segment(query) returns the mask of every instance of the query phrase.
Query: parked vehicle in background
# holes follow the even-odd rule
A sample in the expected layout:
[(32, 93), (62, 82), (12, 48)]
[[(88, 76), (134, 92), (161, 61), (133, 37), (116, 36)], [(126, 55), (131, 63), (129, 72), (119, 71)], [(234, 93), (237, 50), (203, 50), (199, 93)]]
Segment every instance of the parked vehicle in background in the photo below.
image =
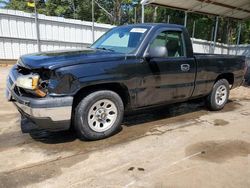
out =
[(197, 98), (206, 98), (208, 107), (212, 110), (221, 110), (227, 102), (230, 90), (241, 85), (244, 79), (245, 57), (241, 56), (236, 56), (193, 53), (191, 41), (187, 31), (183, 26), (167, 24), (139, 24), (116, 27), (112, 29), (105, 34), (89, 48), (75, 51), (66, 51), (46, 52), (22, 56), (11, 70), (8, 78), (7, 89), (8, 99), (14, 103), (22, 116), (21, 126), (24, 133), (36, 130), (44, 130), (53, 131), (69, 129), (72, 125), (81, 139), (93, 140), (102, 139), (112, 135), (120, 128), (123, 117), (124, 111), (139, 109), (165, 104), (175, 103)]

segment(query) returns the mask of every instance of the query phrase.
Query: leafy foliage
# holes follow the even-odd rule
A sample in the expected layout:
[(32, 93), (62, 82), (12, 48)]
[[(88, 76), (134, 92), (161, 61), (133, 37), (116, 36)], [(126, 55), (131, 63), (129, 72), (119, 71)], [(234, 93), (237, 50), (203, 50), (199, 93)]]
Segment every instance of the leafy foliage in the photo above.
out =
[[(10, 9), (17, 10), (21, 10), (27, 12), (33, 12), (33, 8), (32, 7), (28, 7), (27, 2), (27, 0), (9, 0), (11, 1), (6, 1), (5, 0), (6, 4), (5, 8)], [(46, 11), (45, 1), (43, 0), (37, 0), (37, 7), (38, 13), (44, 14), (46, 13), (45, 9)]]

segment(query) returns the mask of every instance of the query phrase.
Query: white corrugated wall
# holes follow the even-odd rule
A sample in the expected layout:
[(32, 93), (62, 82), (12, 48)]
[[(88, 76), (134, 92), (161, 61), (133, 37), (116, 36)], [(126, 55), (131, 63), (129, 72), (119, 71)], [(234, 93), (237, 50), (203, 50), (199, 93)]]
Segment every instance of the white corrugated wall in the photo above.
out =
[[(0, 9), (0, 59), (17, 59), (21, 55), (38, 51), (37, 44), (36, 27), (34, 18), (34, 14), (27, 13), (20, 11), (10, 10), (4, 9)], [(86, 46), (92, 43), (92, 22), (80, 21), (81, 20), (66, 19), (59, 17), (54, 17), (42, 15), (39, 14), (39, 26), (41, 49), (43, 51), (56, 50), (60, 49), (79, 48)], [(113, 27), (112, 25), (95, 23), (95, 39), (97, 39), (108, 30)]]

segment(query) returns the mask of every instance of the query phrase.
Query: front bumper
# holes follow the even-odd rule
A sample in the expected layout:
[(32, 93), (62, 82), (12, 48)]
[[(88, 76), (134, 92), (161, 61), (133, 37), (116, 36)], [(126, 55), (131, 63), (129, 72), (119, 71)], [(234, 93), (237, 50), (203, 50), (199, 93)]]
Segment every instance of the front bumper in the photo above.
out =
[(18, 76), (13, 68), (12, 69), (7, 80), (6, 96), (8, 100), (13, 102), (22, 116), (21, 124), (21, 128), (24, 133), (40, 130), (55, 131), (70, 129), (73, 98), (72, 96), (62, 97), (55, 97), (35, 98), (22, 96), (16, 93), (14, 87), (15, 89), (15, 81)]
[[(67, 106), (53, 107), (48, 107), (40, 108), (32, 107), (22, 104), (18, 102), (14, 102), (15, 105), (22, 116), (21, 124), (21, 128), (23, 133), (28, 133), (34, 131), (40, 130), (55, 131), (66, 130), (70, 128), (72, 107), (71, 105)], [(71, 101), (71, 99), (63, 97), (62, 100), (66, 100)], [(51, 105), (51, 102), (48, 103)]]

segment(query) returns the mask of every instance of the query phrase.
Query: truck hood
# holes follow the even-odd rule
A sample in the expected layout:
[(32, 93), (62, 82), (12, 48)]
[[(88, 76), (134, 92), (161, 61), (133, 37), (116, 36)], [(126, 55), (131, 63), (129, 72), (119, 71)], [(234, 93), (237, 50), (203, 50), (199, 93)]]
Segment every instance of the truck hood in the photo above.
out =
[(125, 58), (125, 54), (114, 52), (107, 50), (101, 50), (97, 49), (85, 48), (86, 49), (78, 50), (56, 51), (37, 53), (33, 54), (29, 54), (21, 56), (18, 62), (18, 65), (30, 69), (41, 69), (39, 68), (54, 69), (59, 68), (65, 66), (69, 66), (82, 63), (92, 63), (101, 62), (119, 59), (124, 59)]

